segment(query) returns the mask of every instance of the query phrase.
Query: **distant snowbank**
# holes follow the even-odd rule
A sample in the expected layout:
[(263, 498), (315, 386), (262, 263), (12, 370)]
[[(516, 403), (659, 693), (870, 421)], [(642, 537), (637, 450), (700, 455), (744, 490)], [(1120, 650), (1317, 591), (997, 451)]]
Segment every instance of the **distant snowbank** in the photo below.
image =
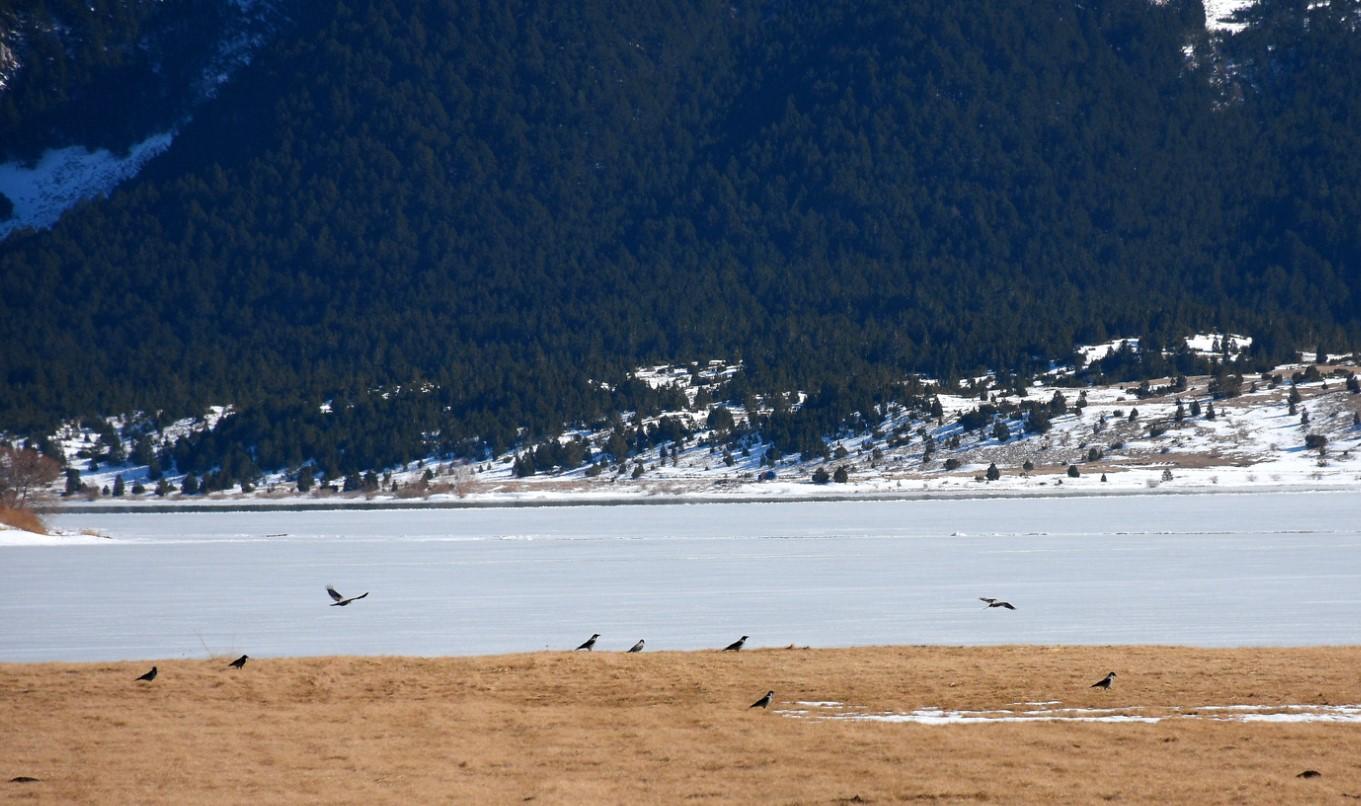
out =
[(433, 495), (428, 498), (400, 498), (392, 495), (315, 497), (304, 495), (261, 497), (247, 495), (146, 497), (96, 501), (70, 500), (48, 510), (54, 513), (88, 514), (256, 511), (474, 509), (766, 503), (871, 502), (954, 500), (1100, 498), (1230, 495), (1303, 494), (1349, 491), (1361, 488), (1361, 478), (1339, 472), (1320, 479), (1276, 477), (1273, 481), (1262, 480), (1248, 468), (1207, 468), (1183, 473), (1175, 482), (1162, 483), (1153, 469), (1132, 478), (1113, 477), (1108, 483), (1091, 476), (1075, 481), (1056, 476), (985, 483), (953, 478), (901, 484), (868, 481), (842, 485), (814, 485), (797, 482), (753, 483), (722, 492), (700, 483), (692, 489), (636, 489), (628, 491), (534, 489), (515, 493), (475, 493), (462, 498), (452, 495)]
[(19, 529), (0, 524), (0, 546), (57, 546), (102, 544), (112, 542), (106, 538), (85, 534), (69, 534), (65, 533), (51, 534), (42, 534)]

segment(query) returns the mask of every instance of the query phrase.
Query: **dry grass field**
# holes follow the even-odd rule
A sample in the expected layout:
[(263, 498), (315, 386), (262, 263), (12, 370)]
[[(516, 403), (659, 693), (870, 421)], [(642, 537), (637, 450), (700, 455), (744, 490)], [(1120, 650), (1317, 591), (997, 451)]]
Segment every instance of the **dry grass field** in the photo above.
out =
[[(1154, 724), (1071, 722), (921, 725), (785, 716), (800, 701), (836, 701), (878, 712), (923, 709), (1010, 709), (1015, 703), (1061, 701), (1064, 707), (1148, 708), (1361, 703), (1361, 648), (1213, 650), (1152, 647), (1023, 647), (981, 648), (903, 647), (686, 653), (555, 653), (473, 658), (313, 658), (252, 661), (241, 671), (224, 670), (226, 661), (162, 661), (153, 684), (133, 682), (151, 663), (0, 665), (0, 802), (205, 803), (420, 803), (959, 802), (1342, 802), (1361, 795), (1361, 724), (1236, 722), (1177, 717)], [(1120, 675), (1109, 693), (1087, 687), (1111, 669)], [(776, 691), (770, 712), (747, 708), (769, 688)], [(1296, 778), (1305, 769), (1319, 770), (1322, 778)], [(38, 782), (10, 783), (15, 776), (38, 777)]]

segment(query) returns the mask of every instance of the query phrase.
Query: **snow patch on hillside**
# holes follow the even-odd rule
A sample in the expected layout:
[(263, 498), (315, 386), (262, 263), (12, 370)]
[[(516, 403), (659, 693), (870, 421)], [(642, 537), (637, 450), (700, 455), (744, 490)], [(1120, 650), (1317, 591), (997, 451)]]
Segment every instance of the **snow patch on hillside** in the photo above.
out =
[(21, 228), (43, 229), (53, 226), (64, 212), (83, 200), (107, 195), (118, 185), (137, 174), (151, 159), (165, 151), (171, 145), (174, 131), (154, 134), (133, 146), (126, 155), (120, 156), (103, 149), (92, 151), (79, 146), (48, 150), (36, 163), (26, 164), (16, 161), (0, 164), (0, 191), (13, 202), (13, 217), (0, 222), (0, 239)]
[(1237, 334), (1212, 332), (1193, 335), (1185, 339), (1186, 346), (1195, 354), (1205, 356), (1217, 356), (1226, 355), (1232, 359), (1251, 347), (1253, 341), (1253, 337)]
[(1139, 342), (1138, 338), (1112, 340), (1095, 345), (1083, 345), (1076, 348), (1076, 353), (1082, 357), (1083, 366), (1088, 366), (1107, 357), (1111, 354), (1118, 352), (1127, 345), (1133, 352), (1138, 352)]
[[(1183, 339), (1186, 349), (1193, 354), (1201, 357), (1237, 359), (1240, 355), (1250, 349), (1253, 342), (1252, 336), (1230, 333), (1208, 332), (1194, 334)], [(1089, 366), (1127, 348), (1137, 354), (1141, 349), (1140, 338), (1119, 338), (1093, 345), (1080, 345), (1075, 348), (1075, 354), (1082, 356), (1082, 366)], [(1162, 355), (1173, 355), (1173, 350), (1163, 350)], [(1060, 368), (1059, 375), (1065, 374), (1068, 368)]]
[[(154, 133), (130, 147), (126, 155), (116, 155), (105, 149), (91, 150), (80, 145), (49, 149), (34, 163), (16, 161), (0, 164), (0, 192), (13, 203), (12, 217), (0, 221), (0, 242), (21, 228), (45, 229), (54, 225), (64, 213), (82, 201), (107, 196), (118, 185), (137, 175), (150, 160), (165, 151), (197, 106), (215, 97), (219, 91), (240, 69), (250, 64), (255, 54), (285, 20), (282, 4), (265, 0), (231, 0), (236, 12), (221, 32), (222, 37), (202, 73), (192, 80), (190, 112), (167, 131)], [(0, 91), (19, 67), (0, 30)]]
[(1238, 11), (1249, 7), (1255, 4), (1256, 0), (1204, 0), (1203, 4), (1206, 17), (1206, 28), (1211, 31), (1225, 31), (1231, 34), (1237, 33), (1246, 28), (1245, 24), (1231, 21), (1233, 14)]

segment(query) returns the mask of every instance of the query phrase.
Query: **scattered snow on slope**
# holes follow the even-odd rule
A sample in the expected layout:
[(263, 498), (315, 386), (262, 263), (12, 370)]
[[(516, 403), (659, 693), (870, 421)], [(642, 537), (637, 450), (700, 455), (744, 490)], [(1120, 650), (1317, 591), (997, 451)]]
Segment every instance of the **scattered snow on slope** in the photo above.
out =
[(29, 227), (41, 229), (52, 226), (66, 210), (85, 199), (106, 195), (119, 184), (137, 174), (148, 161), (168, 148), (174, 136), (174, 132), (162, 132), (151, 136), (133, 146), (127, 155), (119, 156), (103, 149), (91, 151), (79, 146), (48, 150), (36, 163), (27, 165), (16, 161), (0, 164), (0, 191), (14, 203), (13, 217), (0, 222), (0, 240), (19, 228)]

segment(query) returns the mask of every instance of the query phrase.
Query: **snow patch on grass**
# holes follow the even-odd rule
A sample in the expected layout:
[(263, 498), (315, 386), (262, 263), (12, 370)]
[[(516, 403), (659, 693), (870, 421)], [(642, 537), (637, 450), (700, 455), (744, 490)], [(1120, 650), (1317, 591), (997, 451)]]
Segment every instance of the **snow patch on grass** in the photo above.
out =
[(942, 725), (961, 724), (994, 724), (1028, 722), (1086, 722), (1155, 724), (1167, 720), (1205, 720), (1221, 722), (1309, 722), (1350, 723), (1361, 722), (1361, 705), (1216, 705), (1185, 708), (1178, 706), (1151, 707), (1133, 706), (1114, 708), (1033, 708), (1019, 711), (1006, 709), (984, 710), (952, 710), (929, 706), (905, 712), (867, 712), (860, 706), (846, 706), (836, 703), (801, 702), (795, 704), (812, 707), (817, 710), (782, 710), (776, 712), (791, 718)]

